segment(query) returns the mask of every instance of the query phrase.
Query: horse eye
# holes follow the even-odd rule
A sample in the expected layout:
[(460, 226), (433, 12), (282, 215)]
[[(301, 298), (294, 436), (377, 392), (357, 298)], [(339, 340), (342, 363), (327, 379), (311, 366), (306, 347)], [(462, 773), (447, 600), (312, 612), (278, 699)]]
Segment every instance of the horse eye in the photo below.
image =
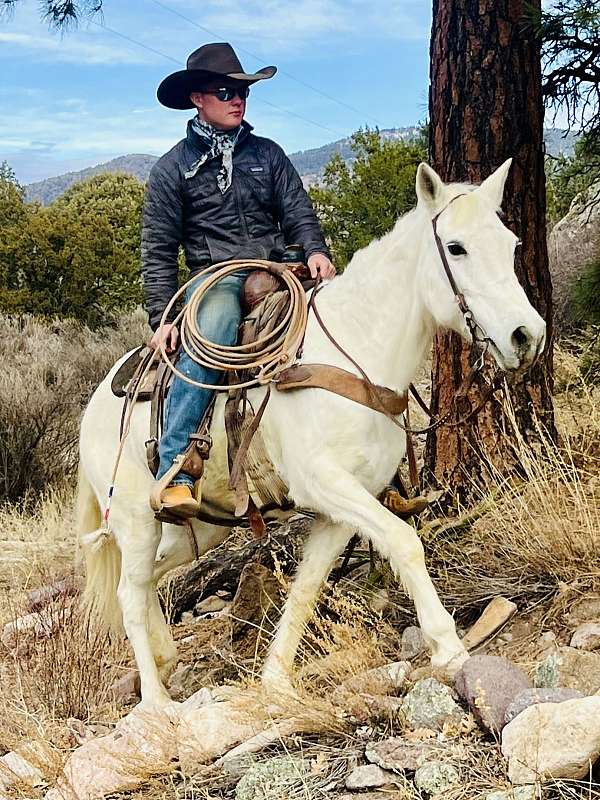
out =
[(451, 243), (447, 245), (449, 251), (451, 255), (455, 256), (466, 255), (466, 250), (460, 244), (456, 243)]

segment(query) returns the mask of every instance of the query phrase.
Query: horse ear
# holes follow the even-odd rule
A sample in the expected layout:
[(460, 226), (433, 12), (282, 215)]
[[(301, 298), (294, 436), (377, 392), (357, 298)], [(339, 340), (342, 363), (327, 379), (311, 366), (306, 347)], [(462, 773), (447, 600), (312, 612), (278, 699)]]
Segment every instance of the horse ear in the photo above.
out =
[(444, 184), (436, 172), (427, 163), (423, 162), (419, 164), (416, 175), (416, 192), (419, 204), (423, 204), (431, 211), (437, 211), (440, 205), (443, 196)]
[(505, 182), (512, 163), (512, 158), (509, 158), (488, 177), (481, 184), (478, 190), (488, 196), (495, 208), (500, 208), (502, 204)]

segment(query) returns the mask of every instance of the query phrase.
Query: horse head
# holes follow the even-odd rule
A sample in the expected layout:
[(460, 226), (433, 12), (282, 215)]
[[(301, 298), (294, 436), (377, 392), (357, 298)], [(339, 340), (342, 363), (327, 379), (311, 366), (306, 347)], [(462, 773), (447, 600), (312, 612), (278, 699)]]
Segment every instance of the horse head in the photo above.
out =
[[(501, 370), (518, 373), (528, 368), (543, 350), (545, 343), (545, 322), (529, 301), (515, 274), (514, 263), (518, 239), (503, 223), (499, 217), (506, 178), (511, 164), (510, 158), (478, 186), (463, 184), (444, 184), (435, 171), (425, 163), (420, 163), (416, 178), (417, 206), (431, 219), (430, 232), (422, 249), (419, 269), (424, 302), (438, 326), (454, 330), (468, 340), (475, 338), (486, 343)], [(445, 260), (450, 277), (444, 266)]]

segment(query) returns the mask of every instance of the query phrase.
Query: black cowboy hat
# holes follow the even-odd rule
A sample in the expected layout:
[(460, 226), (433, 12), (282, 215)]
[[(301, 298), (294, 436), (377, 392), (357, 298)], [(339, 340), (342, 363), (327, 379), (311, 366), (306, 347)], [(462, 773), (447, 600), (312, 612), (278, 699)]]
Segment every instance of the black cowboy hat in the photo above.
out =
[(186, 69), (171, 74), (162, 81), (157, 91), (157, 96), (160, 103), (167, 107), (175, 109), (189, 109), (194, 107), (189, 96), (191, 92), (200, 91), (204, 84), (223, 78), (248, 84), (273, 77), (277, 70), (276, 66), (267, 66), (253, 74), (246, 74), (230, 43), (211, 43), (202, 46), (193, 52), (187, 59)]

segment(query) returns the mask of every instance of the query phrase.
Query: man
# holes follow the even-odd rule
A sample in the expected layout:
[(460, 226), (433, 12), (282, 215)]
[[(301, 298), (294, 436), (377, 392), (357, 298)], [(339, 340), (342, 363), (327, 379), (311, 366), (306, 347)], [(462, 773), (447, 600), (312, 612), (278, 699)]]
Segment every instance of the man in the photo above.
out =
[[(251, 84), (274, 77), (276, 67), (266, 67), (253, 74), (245, 73), (231, 45), (222, 42), (202, 46), (188, 57), (186, 69), (168, 76), (158, 87), (157, 97), (164, 106), (175, 109), (197, 109), (197, 115), (188, 122), (186, 137), (160, 159), (151, 170), (144, 209), (142, 233), (142, 267), (146, 304), (154, 334), (150, 343), (155, 349), (162, 341), (170, 352), (177, 346), (178, 332), (170, 319), (160, 328), (161, 315), (177, 289), (179, 246), (183, 247), (191, 276), (213, 263), (236, 258), (269, 258), (273, 251), (282, 251), (287, 244), (302, 244), (312, 276), (331, 278), (336, 273), (309, 198), (294, 167), (276, 142), (252, 134), (252, 126), (243, 120)], [(197, 388), (176, 377), (173, 381), (167, 400), (164, 428), (159, 448), (160, 464), (157, 481), (173, 466), (173, 460), (184, 451), (211, 401), (213, 391)], [(220, 281), (207, 295), (200, 308), (198, 322), (205, 338), (223, 345), (235, 345), (241, 316), (240, 297), (245, 275), (237, 273)], [(179, 472), (161, 494), (162, 506), (180, 517), (194, 516), (199, 507), (192, 490), (194, 483), (192, 476)], [(179, 359), (179, 369), (196, 381), (218, 384), (221, 372), (197, 365), (184, 352)]]

